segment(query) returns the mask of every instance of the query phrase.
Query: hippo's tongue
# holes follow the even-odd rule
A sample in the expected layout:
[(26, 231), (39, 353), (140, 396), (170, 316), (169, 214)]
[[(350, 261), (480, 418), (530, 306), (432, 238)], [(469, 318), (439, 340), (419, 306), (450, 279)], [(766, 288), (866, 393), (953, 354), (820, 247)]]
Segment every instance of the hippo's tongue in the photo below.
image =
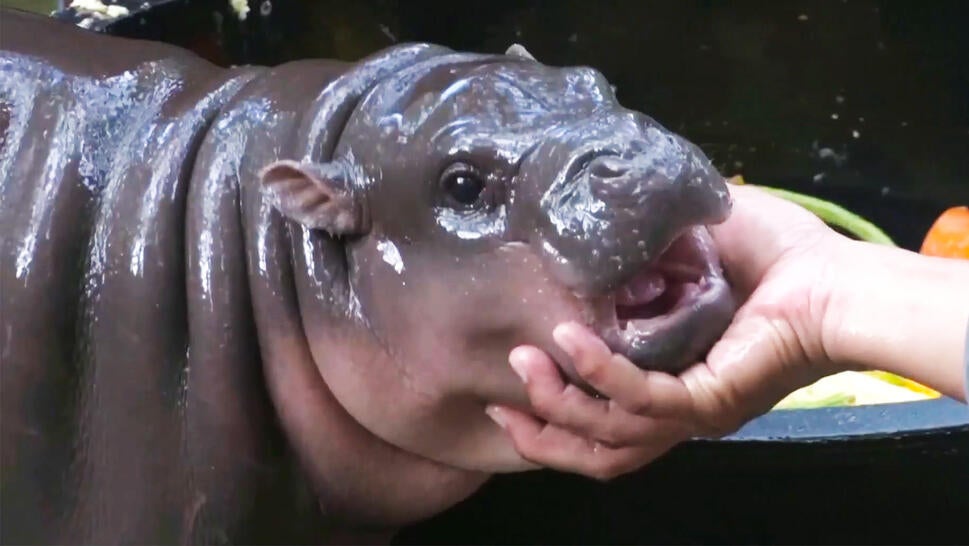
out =
[(613, 293), (616, 319), (620, 328), (626, 328), (629, 321), (645, 320), (669, 314), (678, 308), (695, 300), (704, 283), (705, 263), (692, 244), (692, 234), (688, 234), (675, 241), (657, 260), (647, 266)]
[(615, 293), (615, 303), (617, 307), (632, 307), (647, 304), (663, 293), (666, 287), (665, 279), (662, 273), (656, 270), (649, 269), (638, 274), (626, 284), (620, 287)]

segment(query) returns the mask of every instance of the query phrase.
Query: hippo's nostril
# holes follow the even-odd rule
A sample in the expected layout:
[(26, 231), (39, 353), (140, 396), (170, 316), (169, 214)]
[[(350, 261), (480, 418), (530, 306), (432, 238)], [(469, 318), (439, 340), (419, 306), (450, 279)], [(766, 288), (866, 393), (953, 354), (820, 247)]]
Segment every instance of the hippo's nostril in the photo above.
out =
[(619, 177), (627, 173), (630, 168), (628, 161), (622, 159), (614, 156), (600, 156), (591, 162), (589, 169), (590, 174), (599, 178), (614, 178)]
[(636, 156), (645, 153), (648, 149), (648, 143), (639, 139), (634, 139), (628, 143), (623, 155), (624, 158), (631, 159)]

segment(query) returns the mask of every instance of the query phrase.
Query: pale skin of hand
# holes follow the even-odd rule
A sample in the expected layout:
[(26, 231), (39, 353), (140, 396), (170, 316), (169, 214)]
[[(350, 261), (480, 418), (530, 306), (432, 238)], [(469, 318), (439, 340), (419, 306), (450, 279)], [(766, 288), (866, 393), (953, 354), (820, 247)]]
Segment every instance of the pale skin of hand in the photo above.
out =
[(735, 208), (727, 222), (711, 229), (736, 296), (742, 304), (730, 326), (705, 359), (678, 376), (640, 370), (622, 356), (611, 353), (603, 342), (585, 327), (570, 322), (556, 327), (554, 339), (574, 360), (577, 372), (605, 398), (595, 398), (564, 382), (553, 360), (543, 351), (531, 346), (516, 347), (509, 356), (510, 364), (523, 379), (533, 408), (531, 413), (497, 405), (486, 408), (489, 415), (507, 431), (522, 458), (536, 465), (605, 480), (643, 467), (684, 440), (694, 437), (718, 437), (734, 432), (747, 421), (766, 412), (789, 393), (824, 376), (844, 370), (880, 369), (915, 379), (959, 400), (964, 400), (963, 358), (969, 313), (969, 261), (925, 257), (903, 250), (853, 241), (833, 231), (808, 211), (751, 187), (730, 186)]

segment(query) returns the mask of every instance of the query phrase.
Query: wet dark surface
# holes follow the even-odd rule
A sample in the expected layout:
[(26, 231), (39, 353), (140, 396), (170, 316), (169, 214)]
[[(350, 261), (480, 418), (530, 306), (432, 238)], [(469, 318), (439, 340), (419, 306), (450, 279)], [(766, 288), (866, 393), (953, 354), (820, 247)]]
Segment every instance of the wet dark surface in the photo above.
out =
[[(475, 2), (308, 1), (276, 0), (266, 16), (255, 1), (249, 19), (240, 23), (224, 18), (219, 40), (204, 39), (176, 25), (177, 16), (155, 24), (156, 37), (175, 36), (221, 63), (273, 63), (308, 56), (354, 59), (395, 42), (423, 40), (475, 51), (502, 52), (511, 42), (522, 42), (539, 60), (551, 64), (583, 64), (598, 68), (617, 86), (620, 100), (701, 145), (726, 175), (741, 173), (751, 182), (790, 188), (833, 199), (879, 224), (901, 245), (915, 250), (935, 216), (949, 206), (969, 202), (969, 2), (901, 2), (860, 0), (813, 2), (656, 2), (504, 1)], [(758, 442), (690, 443), (640, 473), (606, 484), (549, 472), (499, 478), (463, 505), (399, 535), (399, 543), (848, 543), (966, 543), (965, 513), (969, 513), (969, 442), (965, 427), (897, 435), (882, 418), (880, 434), (864, 438), (841, 439), (835, 427), (828, 437), (802, 443), (768, 440), (775, 432), (760, 427)], [(899, 428), (924, 429), (934, 419), (931, 412), (914, 412), (912, 419), (896, 415)], [(841, 417), (855, 423), (872, 410), (846, 411)], [(941, 411), (949, 425), (955, 410), (943, 400)]]

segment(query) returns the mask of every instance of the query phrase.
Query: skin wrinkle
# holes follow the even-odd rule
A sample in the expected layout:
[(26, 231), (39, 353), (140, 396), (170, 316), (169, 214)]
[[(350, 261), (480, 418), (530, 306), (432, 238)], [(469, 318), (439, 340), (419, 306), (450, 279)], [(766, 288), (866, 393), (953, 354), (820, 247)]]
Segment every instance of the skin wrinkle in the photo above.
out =
[[(394, 354), (392, 346), (368, 321), (357, 325), (364, 327), (372, 342), (375, 346), (365, 354), (368, 354), (367, 365), (361, 365), (360, 369), (376, 369), (389, 361), (396, 372), (401, 383), (407, 386), (412, 393), (419, 396), (429, 402), (432, 398), (431, 394), (416, 387), (420, 383), (412, 375), (407, 367), (403, 364), (406, 360), (398, 357)], [(345, 263), (349, 263), (350, 259), (347, 253), (347, 247), (344, 245), (344, 257)], [(303, 328), (304, 335), (308, 338), (312, 335)], [(297, 265), (293, 264), (294, 271)]]
[[(818, 277), (818, 282), (812, 285), (810, 294), (808, 298), (808, 311), (811, 317), (806, 320), (812, 322), (802, 322), (799, 338), (806, 347), (806, 356), (809, 362), (834, 362), (823, 334), (825, 330), (824, 324), (826, 318), (832, 316), (830, 309), (833, 290), (829, 289), (837, 282), (837, 273), (831, 267), (825, 267)], [(805, 324), (821, 324), (822, 337), (816, 347), (804, 343), (804, 339), (812, 339), (807, 336)], [(828, 289), (824, 289), (826, 285)]]

